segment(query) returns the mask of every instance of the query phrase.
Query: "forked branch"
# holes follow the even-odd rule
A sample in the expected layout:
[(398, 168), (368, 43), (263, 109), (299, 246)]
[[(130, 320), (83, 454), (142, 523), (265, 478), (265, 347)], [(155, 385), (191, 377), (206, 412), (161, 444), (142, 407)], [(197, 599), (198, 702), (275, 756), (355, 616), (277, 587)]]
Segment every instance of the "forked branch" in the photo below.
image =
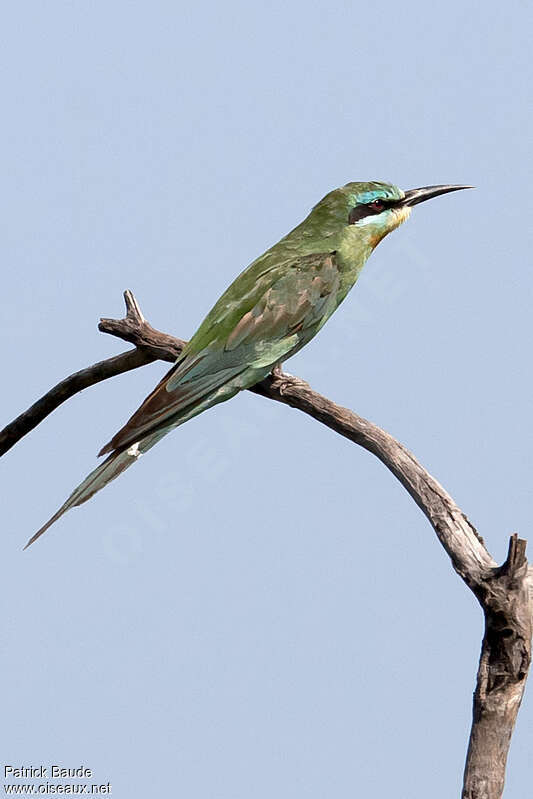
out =
[[(473, 720), (464, 777), (463, 799), (501, 799), (507, 755), (530, 664), (532, 624), (531, 591), (531, 575), (525, 555), (526, 542), (513, 535), (510, 541), (508, 558), (501, 568), (497, 566), (474, 527), (442, 487), (403, 445), (374, 424), (312, 390), (306, 382), (291, 375), (275, 372), (249, 390), (302, 411), (377, 456), (403, 485), (427, 517), (450, 558), (454, 568), (479, 600), (485, 614), (485, 629), (474, 697)], [(0, 455), (4, 453), (67, 399), (88, 386), (156, 360), (174, 362), (187, 342), (156, 330), (145, 319), (133, 294), (127, 290), (125, 296), (127, 316), (121, 320), (101, 319), (98, 329), (134, 344), (134, 349), (88, 367), (62, 381), (0, 432)]]

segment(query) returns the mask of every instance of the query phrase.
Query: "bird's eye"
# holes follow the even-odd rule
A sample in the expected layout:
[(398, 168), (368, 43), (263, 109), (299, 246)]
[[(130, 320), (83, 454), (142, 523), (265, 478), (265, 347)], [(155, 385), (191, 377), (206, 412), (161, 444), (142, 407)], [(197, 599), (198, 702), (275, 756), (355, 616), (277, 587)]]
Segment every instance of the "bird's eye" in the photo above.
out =
[(388, 207), (389, 203), (386, 201), (381, 199), (377, 199), (368, 203), (361, 203), (352, 208), (349, 214), (348, 220), (348, 224), (353, 224), (366, 217), (379, 214)]

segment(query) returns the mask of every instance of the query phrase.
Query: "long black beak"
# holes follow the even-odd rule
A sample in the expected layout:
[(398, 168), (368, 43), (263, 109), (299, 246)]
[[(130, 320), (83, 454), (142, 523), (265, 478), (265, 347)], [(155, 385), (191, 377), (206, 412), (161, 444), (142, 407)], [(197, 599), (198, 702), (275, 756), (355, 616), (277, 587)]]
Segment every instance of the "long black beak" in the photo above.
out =
[(419, 203), (446, 193), (466, 189), (474, 188), (473, 186), (463, 185), (435, 185), (408, 190), (405, 193), (404, 199), (400, 201), (401, 205), (413, 206)]

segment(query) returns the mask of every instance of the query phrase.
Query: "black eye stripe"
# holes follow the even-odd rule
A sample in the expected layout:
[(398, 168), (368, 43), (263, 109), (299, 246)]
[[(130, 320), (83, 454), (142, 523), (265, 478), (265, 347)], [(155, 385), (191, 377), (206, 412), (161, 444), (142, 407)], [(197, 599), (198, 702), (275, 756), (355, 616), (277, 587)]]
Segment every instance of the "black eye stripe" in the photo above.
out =
[(352, 224), (368, 216), (377, 215), (387, 208), (394, 206), (395, 202), (394, 200), (377, 199), (369, 203), (360, 204), (351, 209), (348, 219), (348, 224)]

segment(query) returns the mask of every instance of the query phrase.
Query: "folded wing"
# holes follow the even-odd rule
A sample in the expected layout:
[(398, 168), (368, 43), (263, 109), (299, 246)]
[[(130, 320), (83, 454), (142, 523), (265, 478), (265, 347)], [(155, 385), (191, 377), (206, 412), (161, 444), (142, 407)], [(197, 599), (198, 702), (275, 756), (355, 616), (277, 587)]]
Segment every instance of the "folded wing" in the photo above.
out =
[[(187, 346), (181, 357), (125, 425), (102, 450), (100, 454), (123, 449), (136, 442), (140, 437), (170, 424), (176, 425), (183, 414), (190, 419), (190, 407), (203, 402), (209, 396), (215, 397), (222, 387), (233, 385), (237, 391), (252, 385), (263, 377), (273, 365), (292, 354), (310, 339), (336, 306), (335, 299), (339, 284), (339, 275), (334, 254), (324, 253), (297, 258), (288, 263), (283, 273), (258, 298), (255, 294), (253, 306), (241, 308), (241, 313), (236, 315), (234, 308), (228, 308), (228, 314), (234, 323), (228, 330), (223, 324), (213, 325), (213, 334), (207, 343), (203, 324)], [(218, 302), (209, 317), (224, 318)], [(202, 348), (197, 349), (197, 340), (201, 340)]]

